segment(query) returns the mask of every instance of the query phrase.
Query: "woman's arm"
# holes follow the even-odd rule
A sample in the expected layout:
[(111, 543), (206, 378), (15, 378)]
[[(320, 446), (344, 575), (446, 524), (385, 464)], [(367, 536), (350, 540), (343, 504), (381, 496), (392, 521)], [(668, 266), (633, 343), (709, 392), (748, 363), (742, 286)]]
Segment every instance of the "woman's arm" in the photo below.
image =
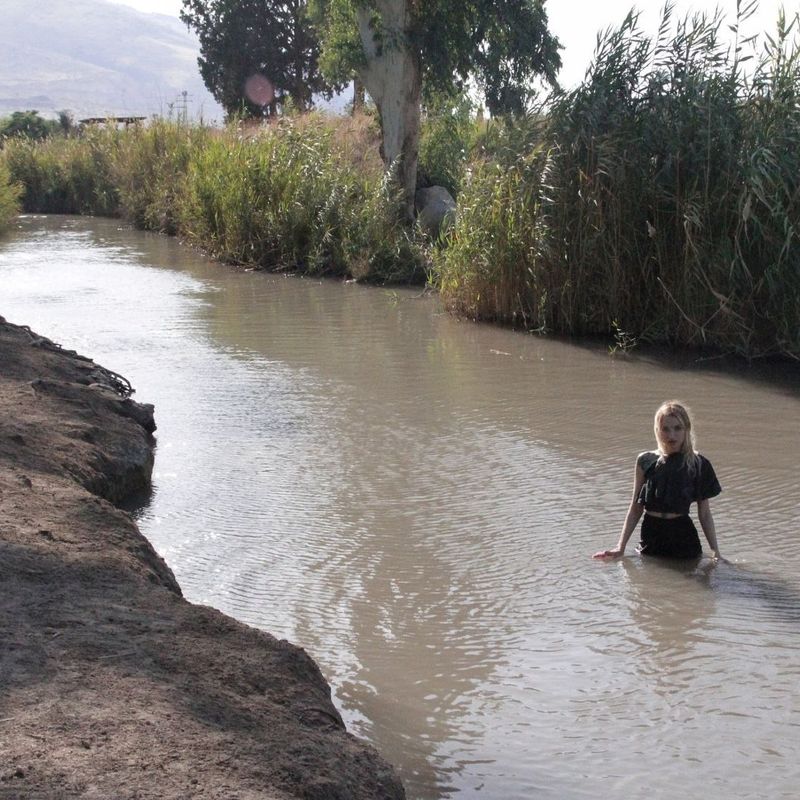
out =
[(624, 554), (627, 544), (643, 513), (644, 508), (638, 501), (639, 494), (644, 480), (644, 473), (637, 460), (635, 471), (634, 486), (631, 500), (616, 548), (602, 551), (594, 554), (594, 558), (620, 557)]
[(708, 499), (698, 500), (697, 506), (698, 518), (704, 534), (713, 552), (715, 559), (721, 559), (721, 555), (719, 549), (716, 536), (715, 524)]

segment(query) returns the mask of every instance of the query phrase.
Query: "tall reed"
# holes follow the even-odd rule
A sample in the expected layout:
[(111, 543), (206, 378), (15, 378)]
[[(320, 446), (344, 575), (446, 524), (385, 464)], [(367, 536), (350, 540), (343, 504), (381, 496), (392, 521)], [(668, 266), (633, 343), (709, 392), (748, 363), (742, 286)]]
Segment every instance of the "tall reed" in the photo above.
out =
[(44, 140), (36, 141), (24, 138), (6, 139), (0, 152), (0, 162), (4, 163), (12, 179), (23, 187), (22, 200), (23, 209), (28, 212), (107, 215), (116, 216), (118, 212), (118, 196), (111, 169), (115, 142), (114, 132), (93, 130), (80, 137), (55, 136)]
[(120, 213), (137, 228), (175, 234), (179, 231), (178, 211), (184, 190), (184, 183), (193, 153), (202, 150), (212, 133), (207, 127), (189, 125), (163, 120), (155, 120), (147, 126), (135, 126), (118, 137), (113, 160), (113, 179), (119, 195)]
[[(608, 334), (621, 329), (641, 339), (711, 346), (752, 356), (776, 353), (800, 355), (800, 249), (796, 240), (800, 208), (800, 48), (783, 16), (752, 73), (744, 72), (744, 42), (729, 50), (720, 42), (721, 17), (698, 16), (678, 22), (673, 33), (668, 5), (655, 40), (642, 34), (635, 14), (602, 37), (587, 79), (575, 91), (557, 97), (549, 108), (544, 126), (540, 114), (517, 126), (534, 135), (516, 137), (525, 144), (514, 160), (493, 155), (491, 162), (475, 164), (460, 200), (459, 216), (449, 247), (438, 254), (437, 264), (443, 297), (458, 312), (574, 334)], [(744, 8), (736, 26), (748, 15)]]
[(420, 252), (399, 221), (398, 205), (379, 176), (364, 176), (352, 169), (334, 141), (334, 131), (322, 124), (315, 126), (287, 119), (254, 136), (237, 135), (234, 130), (208, 142), (206, 146), (193, 152), (187, 173), (185, 194), (181, 206), (181, 232), (223, 260), (278, 270), (297, 270), (314, 274), (351, 275), (359, 279), (402, 280), (420, 276)]
[(0, 233), (4, 232), (10, 225), (12, 220), (20, 210), (20, 204), (19, 202), (23, 189), (21, 185), (12, 181), (8, 168), (1, 160), (0, 163)]

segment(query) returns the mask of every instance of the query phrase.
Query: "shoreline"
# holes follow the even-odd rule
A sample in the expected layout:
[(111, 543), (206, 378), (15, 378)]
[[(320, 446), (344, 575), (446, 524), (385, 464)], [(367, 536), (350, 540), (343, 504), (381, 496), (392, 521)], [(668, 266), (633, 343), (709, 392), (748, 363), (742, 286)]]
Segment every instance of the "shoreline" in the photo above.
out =
[(153, 461), (153, 408), (128, 399), (125, 378), (0, 317), (0, 712), (0, 798), (238, 798), (400, 799), (406, 796), (395, 770), (370, 746), (347, 732), (318, 666), (301, 648), (238, 622), (214, 609), (187, 603), (169, 567), (116, 503), (149, 485)]

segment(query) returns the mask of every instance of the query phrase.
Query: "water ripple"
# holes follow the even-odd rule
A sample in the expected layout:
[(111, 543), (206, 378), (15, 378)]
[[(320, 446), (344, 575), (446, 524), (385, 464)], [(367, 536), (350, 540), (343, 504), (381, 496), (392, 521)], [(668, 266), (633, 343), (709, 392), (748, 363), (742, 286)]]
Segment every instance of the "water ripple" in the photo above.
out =
[[(224, 270), (167, 239), (122, 230), (114, 221), (31, 219), (0, 250), (4, 315), (82, 351), (130, 378), (142, 400), (156, 403), (157, 446), (153, 501), (138, 513), (142, 529), (171, 565), (186, 595), (305, 646), (321, 664), (352, 730), (367, 737), (400, 768), (412, 798), (648, 798), (654, 784), (678, 794), (718, 799), (793, 795), (797, 784), (800, 713), (796, 692), (800, 646), (800, 510), (796, 490), (798, 392), (775, 390), (736, 374), (653, 366), (642, 359), (611, 359), (600, 350), (454, 321), (414, 293)], [(611, 564), (590, 561), (590, 552), (615, 542), (627, 506), (635, 454), (650, 445), (653, 408), (677, 392), (693, 401), (704, 453), (714, 462), (725, 490), (712, 504), (727, 564), (675, 567), (631, 557)]]

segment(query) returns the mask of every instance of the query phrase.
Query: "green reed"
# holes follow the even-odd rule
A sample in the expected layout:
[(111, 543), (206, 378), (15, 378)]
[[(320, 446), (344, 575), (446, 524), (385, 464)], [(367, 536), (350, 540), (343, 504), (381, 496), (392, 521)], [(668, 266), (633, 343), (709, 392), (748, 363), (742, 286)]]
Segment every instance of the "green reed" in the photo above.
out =
[(55, 137), (36, 143), (25, 140), (8, 141), (0, 154), (0, 164), (7, 165), (11, 179), (24, 187), (23, 204), (26, 211), (49, 213), (81, 213), (122, 216), (137, 227), (180, 235), (223, 260), (269, 269), (349, 276), (362, 280), (403, 282), (425, 280), (426, 256), (422, 246), (401, 222), (400, 203), (391, 193), (378, 159), (373, 126), (366, 120), (336, 120), (315, 114), (285, 119), (269, 127), (214, 129), (160, 121), (122, 131), (90, 129), (73, 138)]
[(181, 232), (223, 260), (275, 270), (296, 270), (313, 274), (350, 275), (359, 279), (388, 280), (408, 280), (420, 276), (421, 252), (399, 221), (398, 202), (388, 194), (387, 185), (380, 175), (357, 172), (335, 142), (334, 132), (320, 117), (298, 123), (288, 118), (264, 131), (244, 136), (231, 129), (192, 154), (186, 181), (186, 191), (181, 206)]
[(18, 213), (20, 209), (20, 199), (23, 189), (21, 185), (12, 181), (11, 176), (7, 167), (1, 160), (0, 163), (0, 234), (10, 226), (12, 220)]
[(155, 120), (145, 126), (135, 126), (119, 135), (113, 158), (115, 184), (119, 193), (121, 215), (138, 228), (174, 234), (179, 232), (179, 208), (183, 200), (184, 184), (194, 153), (203, 149), (212, 134), (211, 130), (203, 126), (192, 126), (164, 120)]
[(23, 187), (21, 202), (25, 212), (114, 215), (118, 213), (118, 196), (112, 175), (114, 136), (112, 132), (94, 130), (81, 137), (56, 136), (43, 140), (35, 141), (24, 138), (6, 139), (0, 151), (0, 161), (8, 171), (12, 180)]
[[(739, 41), (729, 52), (719, 39), (721, 19), (699, 16), (679, 22), (673, 33), (668, 6), (657, 36), (652, 40), (640, 32), (635, 14), (602, 38), (586, 81), (573, 92), (556, 97), (545, 113), (513, 125), (504, 138), (523, 147), (496, 147), (490, 158), (474, 163), (460, 198), (458, 220), (448, 247), (437, 254), (437, 273), (445, 303), (460, 313), (573, 334), (612, 334), (621, 329), (638, 339), (711, 347), (753, 356), (782, 353), (800, 357), (800, 249), (797, 242), (800, 202), (800, 53), (791, 23), (781, 17), (776, 36), (768, 38), (754, 70), (744, 71), (746, 42)], [(736, 26), (744, 21), (752, 7), (741, 11)]]

